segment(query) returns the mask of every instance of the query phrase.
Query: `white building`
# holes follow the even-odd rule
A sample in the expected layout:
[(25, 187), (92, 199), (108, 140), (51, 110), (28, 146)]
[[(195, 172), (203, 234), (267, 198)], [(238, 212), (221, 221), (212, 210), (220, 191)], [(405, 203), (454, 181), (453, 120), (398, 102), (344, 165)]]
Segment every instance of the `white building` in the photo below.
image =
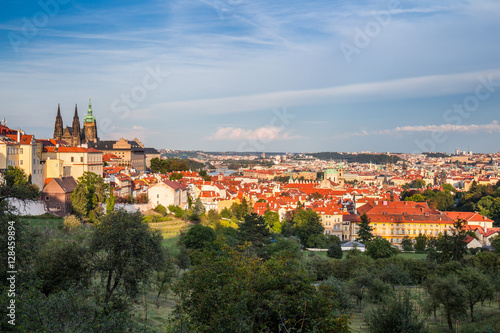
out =
[(170, 205), (178, 206), (185, 210), (188, 204), (188, 192), (186, 186), (177, 182), (166, 180), (156, 184), (148, 189), (148, 194), (149, 202), (152, 208), (154, 208), (159, 205), (161, 205), (167, 208)]

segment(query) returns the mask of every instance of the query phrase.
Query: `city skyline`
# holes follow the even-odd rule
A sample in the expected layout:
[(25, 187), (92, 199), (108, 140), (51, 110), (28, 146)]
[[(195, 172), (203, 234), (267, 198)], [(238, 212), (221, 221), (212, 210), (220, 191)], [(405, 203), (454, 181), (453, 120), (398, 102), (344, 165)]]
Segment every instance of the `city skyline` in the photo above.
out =
[(8, 127), (18, 127), (41, 138), (51, 138), (59, 102), (64, 123), (70, 125), (76, 103), (79, 107), (80, 117), (84, 117), (89, 94), (91, 99), (101, 139), (138, 138), (149, 146), (180, 150), (294, 152), (341, 151), (405, 152), (471, 150), (475, 152), (498, 152), (500, 135), (500, 67), (499, 4), (493, 1), (457, 2), (364, 2), (356, 3), (311, 1), (273, 2), (233, 0), (221, 1), (147, 1), (139, 6), (132, 1), (109, 2), (48, 0), (28, 4), (8, 2), (0, 15), (1, 43), (0, 59), (1, 69), (0, 87), (3, 100), (0, 117), (8, 119)]

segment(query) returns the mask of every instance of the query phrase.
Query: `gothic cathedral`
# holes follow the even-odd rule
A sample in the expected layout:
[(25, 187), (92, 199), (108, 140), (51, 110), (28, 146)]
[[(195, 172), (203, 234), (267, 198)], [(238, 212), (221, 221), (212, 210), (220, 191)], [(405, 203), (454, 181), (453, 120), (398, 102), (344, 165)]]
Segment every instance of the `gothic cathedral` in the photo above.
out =
[(72, 127), (67, 126), (65, 129), (63, 126), (63, 122), (60, 109), (60, 105), (59, 104), (55, 123), (54, 134), (54, 139), (66, 141), (69, 146), (77, 146), (91, 142), (95, 142), (99, 141), (97, 134), (97, 129), (96, 120), (93, 114), (90, 98), (89, 99), (89, 104), (88, 111), (83, 124), (83, 131), (80, 127), (80, 123), (78, 115), (77, 107), (75, 104), (75, 110)]

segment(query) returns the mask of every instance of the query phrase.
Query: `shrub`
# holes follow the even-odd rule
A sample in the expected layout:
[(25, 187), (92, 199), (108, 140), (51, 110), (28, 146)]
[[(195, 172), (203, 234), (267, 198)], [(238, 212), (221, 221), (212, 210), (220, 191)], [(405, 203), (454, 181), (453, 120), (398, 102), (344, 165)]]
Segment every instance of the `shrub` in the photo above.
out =
[(153, 210), (158, 213), (162, 215), (163, 216), (165, 216), (167, 214), (167, 210), (163, 205), (160, 205), (156, 206)]
[(74, 215), (68, 215), (64, 218), (63, 225), (65, 229), (70, 231), (75, 229), (82, 225), (82, 223), (80, 219)]

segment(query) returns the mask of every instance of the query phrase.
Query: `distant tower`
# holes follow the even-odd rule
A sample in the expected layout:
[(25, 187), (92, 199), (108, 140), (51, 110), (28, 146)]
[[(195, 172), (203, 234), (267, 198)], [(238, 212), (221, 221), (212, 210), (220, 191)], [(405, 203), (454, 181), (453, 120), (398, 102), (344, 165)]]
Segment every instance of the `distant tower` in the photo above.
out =
[(63, 132), (63, 122), (60, 110), (60, 106), (58, 103), (58, 109), (55, 123), (54, 134), (54, 139), (59, 140), (61, 140)]
[(81, 133), (79, 117), (78, 116), (77, 106), (75, 103), (75, 110), (72, 127), (72, 146), (77, 146), (81, 144)]
[(96, 142), (99, 140), (97, 134), (97, 129), (96, 120), (93, 114), (91, 103), (91, 99), (89, 97), (89, 105), (87, 114), (85, 118), (84, 119), (84, 130), (83, 135), (85, 142), (90, 142), (88, 141)]

